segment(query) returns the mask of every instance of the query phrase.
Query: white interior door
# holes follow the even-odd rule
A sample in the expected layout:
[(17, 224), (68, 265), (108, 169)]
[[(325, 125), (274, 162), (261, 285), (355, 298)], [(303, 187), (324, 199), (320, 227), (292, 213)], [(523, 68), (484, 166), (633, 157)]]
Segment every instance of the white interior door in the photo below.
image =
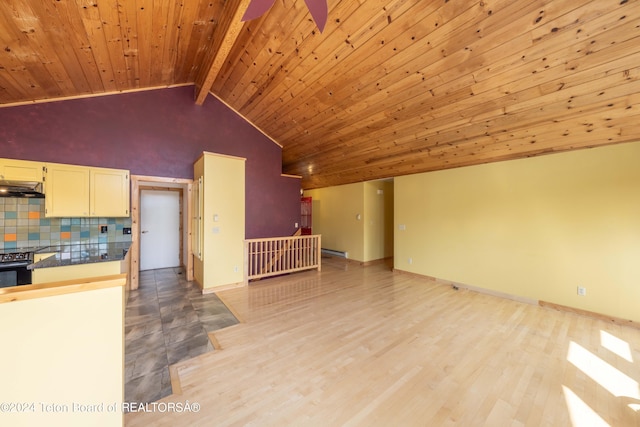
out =
[(180, 193), (176, 191), (170, 191), (142, 190), (140, 208), (140, 270), (148, 270), (180, 266), (180, 223), (179, 204)]

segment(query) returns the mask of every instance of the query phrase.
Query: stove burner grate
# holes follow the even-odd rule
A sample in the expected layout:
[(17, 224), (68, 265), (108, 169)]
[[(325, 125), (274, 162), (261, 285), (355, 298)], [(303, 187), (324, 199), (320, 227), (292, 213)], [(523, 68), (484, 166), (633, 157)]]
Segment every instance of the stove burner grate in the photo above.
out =
[(16, 252), (12, 253), (0, 254), (0, 262), (8, 262), (25, 261), (29, 261), (31, 257), (31, 253), (29, 252)]

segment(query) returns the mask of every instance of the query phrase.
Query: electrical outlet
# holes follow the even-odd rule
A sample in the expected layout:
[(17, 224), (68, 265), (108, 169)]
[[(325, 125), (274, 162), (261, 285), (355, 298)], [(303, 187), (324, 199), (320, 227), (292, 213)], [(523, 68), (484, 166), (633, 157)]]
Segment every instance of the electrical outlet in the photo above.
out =
[(580, 296), (586, 296), (586, 288), (584, 287), (578, 286), (577, 289), (577, 294)]
[(100, 228), (100, 233), (107, 233), (108, 231), (108, 226), (106, 225), (101, 225)]
[(131, 228), (129, 227), (123, 227), (123, 235), (130, 235), (131, 233)]

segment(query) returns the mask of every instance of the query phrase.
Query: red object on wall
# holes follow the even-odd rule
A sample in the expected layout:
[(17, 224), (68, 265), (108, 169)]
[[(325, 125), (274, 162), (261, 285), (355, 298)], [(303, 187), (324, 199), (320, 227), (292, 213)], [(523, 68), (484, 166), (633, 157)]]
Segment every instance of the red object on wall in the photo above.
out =
[(312, 235), (312, 197), (301, 197), (301, 235)]

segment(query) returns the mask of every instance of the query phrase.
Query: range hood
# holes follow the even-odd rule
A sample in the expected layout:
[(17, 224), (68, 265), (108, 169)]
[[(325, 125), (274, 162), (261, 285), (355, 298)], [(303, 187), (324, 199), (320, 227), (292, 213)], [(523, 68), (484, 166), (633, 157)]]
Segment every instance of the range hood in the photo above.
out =
[(10, 197), (33, 198), (43, 198), (44, 196), (42, 182), (18, 181), (10, 181), (0, 180), (0, 197)]

